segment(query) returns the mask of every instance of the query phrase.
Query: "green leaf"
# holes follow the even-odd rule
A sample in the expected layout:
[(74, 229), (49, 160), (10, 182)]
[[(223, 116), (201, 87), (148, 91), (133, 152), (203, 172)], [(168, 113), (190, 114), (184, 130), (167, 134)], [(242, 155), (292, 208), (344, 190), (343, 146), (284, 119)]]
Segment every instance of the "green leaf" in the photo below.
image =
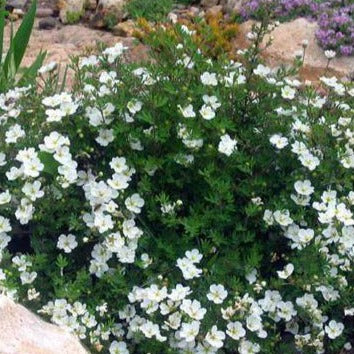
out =
[(20, 86), (24, 84), (30, 80), (34, 80), (36, 78), (38, 71), (41, 67), (42, 66), (47, 53), (45, 52), (40, 52), (30, 67), (24, 69), (24, 72), (20, 79), (18, 83)]
[(0, 0), (0, 66), (2, 62), (3, 44), (4, 36), (5, 18), (6, 11), (5, 10), (5, 0)]
[[(23, 57), (28, 45), (34, 22), (36, 12), (37, 4), (37, 0), (33, 0), (31, 5), (27, 13), (24, 17), (22, 22), (15, 35), (12, 39), (10, 44), (10, 48), (4, 62), (4, 71), (6, 76), (8, 75), (10, 67), (12, 72), (15, 68), (15, 72), (17, 71), (22, 61)], [(13, 72), (11, 76), (13, 78)]]
[(57, 174), (57, 169), (59, 165), (59, 164), (50, 153), (43, 151), (42, 151), (38, 154), (41, 161), (44, 165), (44, 167), (43, 171), (53, 176)]

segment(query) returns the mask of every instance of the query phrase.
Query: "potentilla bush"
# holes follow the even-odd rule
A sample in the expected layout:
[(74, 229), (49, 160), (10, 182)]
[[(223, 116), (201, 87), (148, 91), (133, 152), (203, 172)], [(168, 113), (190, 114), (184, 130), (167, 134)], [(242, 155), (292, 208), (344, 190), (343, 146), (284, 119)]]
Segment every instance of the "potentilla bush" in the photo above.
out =
[(77, 75), (72, 91), (56, 92), (49, 72), (39, 90), (33, 87), (17, 88), (0, 96), (0, 207), (1, 291), (76, 334), (95, 352), (127, 353), (335, 353), (350, 348), (353, 337), (353, 309), (354, 203), (353, 178), (354, 156), (353, 116), (354, 86), (323, 75), (320, 91), (295, 79), (293, 69), (271, 69), (260, 62), (258, 46), (268, 27), (263, 24), (253, 30), (251, 48), (240, 53), (239, 63), (221, 58), (213, 60), (204, 55), (205, 50), (196, 46), (193, 32), (185, 26), (176, 26), (175, 31), (155, 30), (147, 40), (151, 49), (150, 60), (139, 64), (128, 64), (123, 60), (128, 49), (119, 43), (98, 55), (76, 59), (71, 63)]

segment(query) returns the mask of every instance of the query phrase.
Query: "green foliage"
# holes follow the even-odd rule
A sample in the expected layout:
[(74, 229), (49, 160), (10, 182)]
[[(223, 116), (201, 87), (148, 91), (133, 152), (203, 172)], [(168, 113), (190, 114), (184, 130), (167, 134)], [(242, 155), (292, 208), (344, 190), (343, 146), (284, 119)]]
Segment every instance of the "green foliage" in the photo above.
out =
[(19, 78), (18, 74), (21, 70), (20, 66), (28, 44), (34, 23), (37, 5), (37, 0), (33, 0), (30, 7), (17, 31), (13, 37), (12, 28), (11, 26), (11, 35), (9, 49), (5, 56), (3, 58), (3, 53), (5, 18), (6, 14), (5, 9), (5, 0), (1, 0), (0, 3), (0, 92), (2, 92), (6, 89), (16, 84), (21, 85), (28, 84), (35, 79), (38, 70), (42, 64), (46, 53), (40, 53), (34, 62), (30, 67), (23, 69)]
[(74, 24), (79, 22), (83, 14), (81, 14), (83, 13), (78, 11), (76, 12), (67, 12), (66, 16), (67, 18), (67, 23), (70, 24)]
[(168, 13), (172, 10), (173, 0), (151, 0), (147, 1), (143, 0), (129, 0), (126, 5), (126, 10), (132, 18), (136, 19), (139, 18), (144, 18), (150, 21), (159, 21), (165, 18)]
[[(320, 351), (335, 354), (351, 339), (354, 324), (342, 313), (351, 309), (354, 301), (353, 246), (353, 118), (354, 88), (352, 83), (342, 83), (333, 78), (321, 78), (321, 92), (295, 80), (300, 63), (274, 71), (262, 64), (260, 44), (269, 30), (267, 22), (253, 27), (252, 45), (232, 62), (226, 55), (209, 56), (208, 41), (196, 41), (192, 29), (179, 25), (150, 32), (144, 40), (151, 50), (147, 62), (127, 63), (122, 43), (104, 50), (101, 55), (73, 59), (72, 67), (76, 75), (72, 92), (60, 92), (55, 73), (42, 74), (40, 86), (18, 90), (0, 95), (0, 218), (0, 272), (0, 291), (13, 296), (79, 335), (88, 346), (103, 353), (180, 353), (181, 325), (169, 325), (169, 315), (177, 314), (184, 325), (194, 323), (196, 315), (183, 308), (187, 299), (196, 300), (205, 311), (199, 320), (200, 330), (189, 343), (191, 353), (206, 352), (314, 353)], [(240, 339), (231, 338), (228, 325), (240, 322), (245, 333)], [(221, 348), (211, 339), (210, 332), (214, 325), (225, 334)], [(221, 302), (210, 296), (212, 287), (218, 285), (228, 291)], [(191, 290), (176, 300), (172, 295), (181, 284)], [(338, 327), (338, 336), (329, 335), (330, 320)], [(291, 274), (285, 276), (283, 268), (293, 266)], [(251, 321), (260, 321), (260, 329), (253, 328)], [(313, 231), (308, 240), (300, 232)], [(307, 191), (302, 184), (307, 181), (311, 186)]]

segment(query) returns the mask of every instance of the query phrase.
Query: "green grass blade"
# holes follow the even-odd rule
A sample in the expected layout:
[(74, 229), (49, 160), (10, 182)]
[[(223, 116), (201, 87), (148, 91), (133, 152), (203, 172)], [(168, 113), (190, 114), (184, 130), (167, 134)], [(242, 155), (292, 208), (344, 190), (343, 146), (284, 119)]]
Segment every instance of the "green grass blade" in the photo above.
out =
[(28, 44), (34, 23), (37, 5), (37, 0), (33, 0), (29, 10), (24, 17), (22, 22), (11, 42), (11, 43), (8, 55), (7, 55), (4, 63), (5, 69), (9, 66), (11, 59), (13, 53), (14, 67), (16, 71), (19, 68)]
[(18, 83), (19, 87), (31, 81), (36, 79), (38, 71), (41, 67), (42, 66), (47, 53), (45, 52), (40, 52), (37, 56), (35, 60), (31, 65), (30, 67), (25, 68), (22, 76)]
[(5, 15), (5, 0), (0, 0), (0, 66), (2, 62), (3, 45), (4, 39)]

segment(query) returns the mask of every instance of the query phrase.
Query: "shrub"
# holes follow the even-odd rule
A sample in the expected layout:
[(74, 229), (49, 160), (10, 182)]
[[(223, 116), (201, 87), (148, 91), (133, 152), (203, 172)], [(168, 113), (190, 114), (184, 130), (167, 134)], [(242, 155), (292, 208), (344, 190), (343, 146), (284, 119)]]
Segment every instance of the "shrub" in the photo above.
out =
[[(190, 39), (202, 49), (204, 54), (213, 58), (217, 58), (220, 56), (227, 55), (231, 58), (235, 58), (232, 39), (234, 39), (239, 29), (239, 25), (233, 21), (226, 21), (221, 12), (220, 13), (207, 15), (205, 19), (197, 18), (192, 18), (188, 20), (181, 20), (179, 24), (188, 28), (193, 34)], [(159, 26), (152, 26), (150, 23), (143, 19), (139, 19), (138, 24), (140, 31), (137, 31), (136, 35), (140, 40), (144, 41), (144, 38), (152, 38), (155, 34), (160, 37), (160, 33)], [(163, 26), (170, 35), (175, 36), (175, 25), (164, 22)]]
[(311, 85), (304, 85), (293, 77), (295, 69), (271, 70), (260, 62), (258, 45), (266, 32), (267, 24), (253, 29), (253, 46), (240, 54), (240, 63), (224, 58), (214, 60), (204, 54), (207, 50), (198, 47), (189, 28), (178, 25), (173, 32), (161, 29), (146, 39), (151, 49), (151, 61), (138, 64), (124, 64), (125, 48), (120, 44), (104, 50), (102, 54), (73, 60), (76, 81), (72, 92), (56, 92), (50, 82), (51, 74), (40, 92), (34, 88), (15, 89), (0, 96), (0, 204), (1, 290), (77, 334), (95, 350), (113, 353), (235, 353), (320, 352), (337, 353), (352, 342), (354, 222), (353, 168), (354, 164), (353, 117), (354, 89), (352, 84), (339, 82), (336, 78), (320, 78), (327, 95), (320, 95)]
[(173, 0), (151, 0), (147, 1), (143, 0), (131, 0), (127, 2), (126, 9), (129, 14), (133, 18), (140, 18), (142, 17), (150, 21), (158, 21), (164, 19), (168, 13), (172, 10)]

